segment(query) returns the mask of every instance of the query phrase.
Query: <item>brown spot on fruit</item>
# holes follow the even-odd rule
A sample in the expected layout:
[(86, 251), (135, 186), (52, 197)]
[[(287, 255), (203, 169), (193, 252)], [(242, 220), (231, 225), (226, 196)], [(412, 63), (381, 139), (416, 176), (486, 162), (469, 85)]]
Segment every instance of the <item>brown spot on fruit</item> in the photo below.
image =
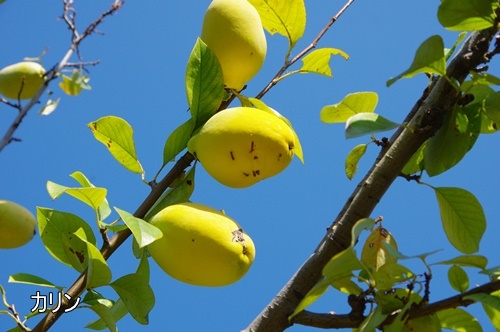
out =
[(278, 160), (279, 162), (282, 157), (282, 155), (280, 152), (278, 155)]
[(230, 151), (230, 155), (232, 160), (235, 160), (234, 155), (232, 151)]
[(256, 160), (258, 159), (258, 156), (254, 156), (253, 159)]
[(243, 172), (243, 175), (247, 177), (249, 176), (249, 173), (247, 173)]
[(252, 153), (255, 149), (255, 144), (253, 140), (251, 143), (250, 153)]
[(244, 244), (245, 240), (243, 234), (243, 230), (241, 228), (231, 232), (232, 236), (232, 242), (243, 242)]

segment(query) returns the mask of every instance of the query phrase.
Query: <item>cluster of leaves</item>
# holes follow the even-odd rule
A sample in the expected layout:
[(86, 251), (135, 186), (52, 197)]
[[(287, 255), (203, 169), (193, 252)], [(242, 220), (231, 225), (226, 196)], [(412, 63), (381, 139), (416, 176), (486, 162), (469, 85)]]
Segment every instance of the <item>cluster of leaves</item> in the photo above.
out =
[[(97, 313), (100, 319), (87, 325), (91, 329), (102, 329), (117, 330), (116, 322), (128, 313), (140, 324), (147, 324), (149, 311), (153, 308), (155, 300), (154, 293), (149, 284), (149, 269), (147, 245), (162, 237), (161, 230), (146, 222), (156, 213), (167, 206), (178, 203), (188, 201), (194, 189), (195, 165), (179, 176), (149, 210), (143, 218), (138, 218), (128, 212), (117, 207), (113, 208), (118, 216), (116, 220), (107, 222), (113, 212), (106, 198), (107, 189), (94, 186), (82, 172), (75, 172), (70, 175), (79, 185), (70, 187), (47, 181), (47, 191), (52, 199), (56, 199), (62, 195), (67, 194), (91, 207), (95, 216), (95, 228), (99, 231), (104, 248), (109, 245), (109, 234), (129, 229), (134, 236), (133, 252), (139, 263), (135, 272), (114, 279), (102, 250), (97, 249), (97, 236), (88, 222), (71, 213), (42, 207), (37, 208), (39, 233), (46, 249), (57, 261), (74, 269), (85, 276), (85, 292), (79, 308), (88, 308)], [(187, 101), (191, 117), (171, 133), (166, 140), (163, 152), (163, 165), (152, 181), (145, 181), (146, 173), (137, 156), (132, 127), (126, 120), (115, 116), (106, 116), (87, 124), (96, 140), (102, 143), (119, 163), (128, 170), (141, 175), (143, 182), (153, 186), (164, 167), (186, 149), (187, 143), (209, 118), (226, 107), (237, 97), (243, 106), (256, 107), (279, 117), (291, 125), (287, 119), (270, 108), (259, 99), (247, 97), (238, 92), (225, 90), (221, 67), (215, 55), (202, 40), (198, 38), (188, 60), (185, 80)], [(288, 3), (272, 0), (264, 2), (251, 1), (262, 17), (264, 28), (272, 34), (278, 33), (288, 38), (289, 46), (285, 61), (286, 68), (299, 59), (290, 60), (291, 53), (304, 32), (306, 20), (304, 0), (295, 0)], [(329, 63), (331, 55), (340, 55), (347, 59), (347, 55), (339, 49), (324, 48), (313, 51), (303, 58), (303, 67), (276, 78), (276, 82), (295, 73), (315, 73), (332, 77), (332, 72)], [(87, 76), (83, 76), (80, 70), (75, 70), (71, 76), (62, 75), (61, 89), (69, 95), (77, 95), (84, 89), (89, 89)], [(39, 276), (27, 273), (18, 273), (10, 276), (9, 282), (22, 283), (62, 290), (66, 289)], [(99, 290), (104, 287), (111, 287), (119, 297), (116, 301), (107, 298)], [(56, 100), (43, 110), (44, 114), (52, 112), (58, 104)], [(295, 147), (295, 154), (303, 161), (300, 143)], [(40, 314), (36, 311), (25, 319)], [(21, 330), (18, 326), (10, 331)]]
[[(339, 291), (362, 298), (374, 305), (358, 331), (372, 331), (385, 322), (388, 316), (394, 315), (392, 322), (384, 327), (384, 331), (407, 331), (422, 328), (439, 331), (441, 327), (455, 330), (482, 331), (481, 326), (470, 314), (461, 309), (447, 309), (422, 318), (407, 320), (407, 311), (414, 305), (424, 305), (428, 303), (428, 288), (432, 274), (431, 265), (451, 265), (447, 276), (451, 287), (462, 294), (469, 289), (469, 278), (463, 267), (478, 269), (489, 278), (497, 278), (499, 267), (487, 269), (487, 258), (477, 254), (482, 236), (486, 228), (486, 219), (481, 205), (474, 195), (462, 188), (428, 186), (433, 189), (439, 206), (443, 228), (451, 244), (464, 255), (445, 261), (429, 264), (425, 261), (432, 252), (410, 257), (398, 252), (396, 242), (391, 233), (381, 226), (373, 230), (365, 242), (359, 259), (354, 248), (362, 229), (373, 229), (375, 221), (371, 219), (360, 220), (353, 229), (351, 246), (332, 258), (322, 271), (323, 278), (305, 297), (290, 317), (291, 319), (319, 298), (331, 286)], [(498, 1), (489, 0), (475, 1), (443, 1), (439, 7), (438, 19), (445, 28), (461, 32), (457, 40), (450, 49), (445, 49), (442, 38), (436, 35), (429, 38), (421, 44), (409, 69), (386, 83), (388, 87), (401, 78), (409, 78), (421, 73), (428, 74), (430, 90), (440, 76), (446, 78), (461, 97), (443, 120), (443, 125), (434, 136), (427, 140), (406, 165), (402, 172), (405, 177), (418, 173), (414, 178), (419, 182), (424, 171), (431, 177), (443, 173), (457, 164), (474, 145), (479, 135), (497, 132), (500, 118), (498, 95), (490, 86), (500, 84), (500, 79), (490, 74), (478, 71), (471, 72), (468, 80), (461, 84), (448, 78), (446, 74), (446, 63), (468, 32), (490, 28), (497, 24), (496, 10), (499, 6)], [(377, 94), (373, 92), (360, 92), (347, 95), (340, 103), (324, 107), (319, 115), (324, 123), (345, 123), (346, 139), (370, 134), (372, 138), (369, 143), (358, 145), (351, 150), (346, 158), (345, 169), (348, 178), (352, 179), (357, 171), (359, 161), (366, 152), (368, 144), (384, 142), (375, 139), (374, 133), (393, 129), (407, 124), (400, 125), (374, 113), (378, 100)], [(500, 291), (490, 294), (479, 294), (469, 295), (464, 298), (480, 302), (496, 328), (500, 328), (499, 314), (500, 310)], [(397, 261), (411, 258), (420, 259), (428, 270), (422, 275), (416, 274)], [(364, 291), (355, 281), (366, 285)]]

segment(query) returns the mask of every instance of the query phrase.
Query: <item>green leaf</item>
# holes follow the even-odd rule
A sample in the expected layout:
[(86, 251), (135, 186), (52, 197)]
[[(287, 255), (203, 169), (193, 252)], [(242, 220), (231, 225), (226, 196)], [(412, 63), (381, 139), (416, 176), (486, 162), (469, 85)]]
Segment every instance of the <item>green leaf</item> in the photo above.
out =
[(358, 92), (356, 93), (348, 94), (343, 100), (336, 104), (323, 107), (320, 113), (320, 120), (326, 123), (342, 123), (347, 121), (352, 116), (359, 113), (373, 113), (378, 103), (378, 95), (374, 92)]
[(436, 253), (440, 251), (441, 250), (436, 250), (434, 251), (412, 256), (408, 256), (403, 254), (390, 244), (386, 242), (382, 242), (382, 244), (386, 249), (388, 254), (389, 254), (395, 258), (404, 260), (405, 259), (410, 259), (419, 258), (423, 260), (428, 256)]
[[(86, 328), (98, 330), (106, 328), (111, 332), (117, 332), (118, 330), (116, 326), (116, 322), (114, 317), (109, 307), (99, 303), (96, 303), (92, 305), (91, 304), (90, 309), (94, 311), (100, 318), (97, 322), (102, 322), (102, 324), (96, 325), (96, 323), (87, 324)], [(96, 326), (101, 327), (103, 328), (96, 328)]]
[(94, 210), (98, 210), (98, 209), (103, 202), (106, 196), (107, 192), (106, 188), (95, 188), (90, 187), (78, 188), (72, 188), (63, 186), (55, 183), (51, 181), (47, 181), (46, 187), (48, 192), (52, 199), (58, 198), (63, 192), (77, 199), (93, 208)]
[(111, 271), (108, 266), (106, 261), (97, 247), (96, 247), (91, 243), (87, 241), (82, 229), (77, 230), (79, 231), (73, 233), (86, 243), (87, 251), (88, 255), (87, 274), (87, 282), (86, 287), (87, 289), (94, 288), (106, 285), (111, 281), (112, 275)]
[(388, 315), (388, 314), (383, 313), (382, 310), (381, 306), (377, 306), (374, 310), (372, 310), (369, 314), (363, 321), (360, 325), (357, 330), (353, 328), (353, 331), (360, 332), (376, 332), (377, 327), (384, 322)]
[(350, 246), (351, 248), (355, 246), (357, 242), (362, 231), (366, 230), (370, 230), (371, 231), (375, 225), (375, 221), (371, 218), (362, 218), (356, 222), (351, 231), (351, 244)]
[(466, 254), (471, 254), (478, 251), (481, 238), (486, 228), (486, 219), (481, 205), (474, 195), (464, 189), (448, 187), (434, 188), (439, 206), (441, 218), (444, 230), (449, 241), (456, 249)]
[(470, 148), (471, 138), (469, 130), (463, 133), (458, 130), (456, 124), (456, 120), (458, 111), (458, 107), (453, 111), (445, 115), (444, 124), (437, 132), (434, 136), (429, 139), (424, 152), (424, 157), (425, 169), (429, 176), (434, 176), (442, 173), (454, 166), (463, 158)]
[(448, 271), (448, 279), (450, 284), (452, 288), (461, 293), (466, 292), (469, 287), (469, 279), (467, 274), (460, 266), (456, 265), (452, 265)]
[(445, 57), (446, 61), (452, 56), (455, 50), (461, 43), (465, 38), (467, 34), (466, 32), (461, 32), (457, 38), (453, 45), (450, 49), (445, 49)]
[(155, 203), (151, 209), (145, 214), (144, 220), (148, 221), (156, 214), (168, 206), (175, 204), (182, 203), (188, 201), (194, 191), (195, 166), (193, 166), (188, 172), (183, 180), (176, 186), (165, 191), (161, 196)]
[[(67, 255), (67, 250), (72, 248), (67, 246), (69, 242), (63, 243), (63, 237), (73, 238), (77, 237), (71, 235), (82, 228), (85, 234), (87, 241), (95, 245), (96, 241), (95, 237), (91, 228), (86, 222), (77, 216), (72, 214), (46, 208), (37, 207), (37, 212), (38, 228), (41, 239), (46, 249), (54, 258), (67, 265), (72, 266), (72, 262)], [(81, 252), (80, 251), (72, 253), (72, 255), (81, 254)], [(84, 253), (87, 251), (84, 245)]]
[[(115, 323), (125, 316), (128, 312), (127, 308), (120, 297), (109, 309), (110, 315), (111, 313), (112, 318)], [(98, 312), (100, 318), (88, 324), (87, 324), (86, 328), (97, 330), (102, 330), (109, 327), (108, 318), (101, 316)]]
[(328, 278), (332, 281), (338, 279), (351, 276), (353, 271), (360, 270), (364, 270), (365, 268), (356, 255), (356, 251), (352, 248), (348, 248), (334, 256), (324, 267), (322, 271), (323, 275)]
[(382, 266), (388, 263), (397, 263), (397, 258), (396, 258), (388, 253), (386, 247), (382, 244), (385, 243), (390, 244), (393, 248), (397, 249), (397, 244), (394, 238), (390, 232), (386, 229), (380, 226), (371, 232), (371, 233), (364, 242), (361, 255), (361, 262), (371, 271), (376, 271)]
[(481, 303), (485, 312), (488, 316), (491, 322), (498, 332), (500, 329), (500, 291), (496, 291), (488, 295), (484, 293), (472, 294), (464, 297), (464, 299), (470, 299)]
[(470, 74), (472, 80), (475, 85), (500, 85), (500, 78), (497, 77), (488, 73), (479, 73), (475, 71), (471, 71)]
[[(75, 172), (69, 175), (71, 177), (77, 181), (82, 187), (86, 187), (95, 188), (95, 187), (87, 178), (82, 172), (78, 171)], [(97, 210), (99, 216), (99, 220), (101, 221), (108, 217), (111, 213), (111, 208), (110, 210), (109, 204), (106, 198), (105, 198), (99, 206)]]
[(353, 274), (352, 276), (334, 280), (331, 283), (332, 286), (338, 290), (344, 293), (349, 294), (360, 295), (363, 291), (363, 289), (350, 279), (355, 276)]
[(290, 0), (286, 1), (274, 0), (248, 0), (257, 10), (261, 18), (263, 26), (271, 35), (277, 33), (286, 37), (289, 41), (289, 53), (296, 43), (303, 35), (306, 24), (306, 12), (304, 0)]
[(339, 49), (333, 48), (321, 48), (315, 50), (311, 52), (302, 59), (303, 64), (299, 71), (299, 72), (304, 73), (314, 73), (324, 75), (328, 77), (333, 77), (332, 71), (329, 63), (332, 55), (340, 55), (346, 60), (350, 59), (346, 53)]
[(26, 273), (15, 273), (17, 274), (10, 275), (8, 279), (9, 284), (10, 283), (16, 283), (29, 284), (38, 286), (42, 287), (55, 288), (61, 290), (65, 288), (61, 286), (56, 286), (56, 285), (50, 282), (45, 279), (35, 275)]
[(315, 285), (298, 304), (294, 311), (289, 317), (289, 322), (295, 316), (313, 303), (323, 295), (328, 289), (330, 285), (331, 279), (325, 278), (315, 284)]
[(198, 38), (189, 58), (186, 74), (186, 90), (188, 102), (190, 109), (192, 118), (195, 123), (195, 128), (202, 126), (218, 109), (222, 101), (224, 94), (224, 83), (222, 69), (216, 56), (200, 38)]
[(128, 310), (134, 319), (141, 324), (146, 325), (148, 324), (148, 314), (154, 306), (155, 300), (153, 291), (149, 285), (142, 276), (139, 276), (135, 274), (128, 274), (112, 282), (110, 285), (117, 293), (123, 301)]
[(345, 132), (346, 138), (353, 138), (373, 133), (391, 130), (400, 126), (400, 125), (385, 118), (378, 114), (374, 113), (359, 113), (352, 116), (347, 120)]
[(107, 116), (101, 118), (94, 122), (89, 123), (88, 126), (98, 141), (105, 145), (116, 160), (129, 171), (140, 174), (144, 173), (143, 169), (137, 158), (133, 136), (133, 128), (124, 120), (115, 116)]
[[(87, 247), (87, 242), (83, 240), (80, 236), (77, 236), (75, 231), (75, 233), (61, 233), (61, 239), (60, 239), (66, 258), (66, 262), (71, 266), (77, 271), (81, 273), (85, 270), (88, 265), (88, 261), (89, 259)], [(82, 229), (80, 228), (77, 232)], [(85, 233), (82, 231), (83, 235)]]
[(500, 266), (497, 266), (492, 268), (486, 269), (480, 272), (480, 273), (495, 277), (497, 280), (499, 275), (500, 277)]
[(358, 169), (358, 164), (360, 160), (365, 153), (367, 148), (367, 144), (359, 144), (350, 151), (346, 159), (345, 164), (345, 171), (347, 176), (349, 180), (352, 180)]
[(92, 90), (88, 83), (90, 79), (88, 76), (84, 75), (83, 76), (79, 70), (74, 70), (71, 76), (61, 75), (63, 81), (59, 83), (59, 87), (60, 87), (62, 91), (71, 96), (76, 96), (80, 94), (83, 89), (88, 90)]
[(492, 5), (494, 3), (490, 0), (443, 0), (438, 9), (438, 19), (441, 24), (444, 27), (450, 30), (463, 31), (473, 31), (485, 29), (493, 26), (495, 17)]
[(420, 73), (435, 74), (441, 76), (446, 76), (446, 63), (444, 51), (444, 44), (442, 38), (437, 35), (433, 35), (422, 43), (417, 50), (412, 64), (409, 69), (408, 69), (401, 74), (388, 80), (386, 84), (388, 87), (401, 78), (410, 78)]
[(390, 291), (386, 292), (380, 291), (381, 292), (376, 292), (375, 297), (376, 302), (378, 305), (378, 307), (381, 307), (384, 314), (390, 314), (397, 310), (401, 309), (409, 303), (419, 303), (422, 299), (420, 295), (412, 291), (411, 293), (407, 288), (395, 288)]
[(402, 170), (402, 173), (408, 175), (417, 173), (423, 170), (424, 168), (423, 162), (424, 160), (424, 152), (428, 141), (426, 141), (420, 147), (412, 156)]
[(494, 122), (499, 123), (500, 123), (500, 91), (498, 91), (488, 96), (485, 100), (484, 107), (486, 116)]
[(160, 229), (153, 225), (139, 218), (134, 217), (133, 215), (125, 211), (115, 207), (114, 208), (131, 231), (140, 248), (148, 245), (163, 236), (163, 234)]
[(463, 255), (457, 257), (450, 260), (442, 261), (431, 264), (432, 265), (456, 265), (464, 267), (473, 267), (481, 269), (485, 269), (487, 265), (488, 261), (489, 260), (485, 257), (481, 255)]
[(163, 164), (165, 165), (169, 162), (173, 160), (179, 153), (187, 147), (187, 144), (193, 133), (194, 127), (194, 123), (192, 119), (189, 119), (178, 127), (169, 135), (164, 146), (163, 159)]
[(467, 312), (462, 309), (458, 308), (449, 309), (438, 311), (437, 315), (441, 323), (441, 327), (446, 329), (450, 329), (455, 331), (466, 332), (481, 332), (483, 331), (477, 319)]
[(374, 278), (376, 287), (379, 290), (384, 291), (388, 291), (392, 289), (395, 283), (402, 283), (409, 280), (414, 276), (413, 272), (404, 266), (394, 262), (387, 262), (375, 271), (373, 278)]

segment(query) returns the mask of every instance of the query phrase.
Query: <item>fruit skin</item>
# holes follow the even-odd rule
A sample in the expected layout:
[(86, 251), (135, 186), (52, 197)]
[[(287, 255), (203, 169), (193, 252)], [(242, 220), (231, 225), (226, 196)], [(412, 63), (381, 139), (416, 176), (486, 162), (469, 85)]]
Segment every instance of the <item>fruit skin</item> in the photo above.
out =
[(201, 38), (216, 55), (222, 68), (226, 88), (230, 89), (241, 90), (247, 82), (254, 77), (263, 65), (267, 50), (267, 45), (265, 36), (260, 17), (256, 9), (246, 0), (214, 0), (209, 6), (205, 15), (202, 28)]
[(284, 170), (290, 163), (293, 158), (295, 138), (293, 130), (282, 120), (274, 115), (262, 110), (248, 107), (236, 107), (221, 111), (210, 118), (196, 135), (191, 138), (188, 143), (188, 151), (194, 155), (201, 163), (207, 172), (215, 179), (226, 186), (234, 188), (243, 188), (248, 187), (262, 180), (273, 176)]
[[(24, 61), (6, 67), (0, 70), (0, 93), (7, 98), (18, 100), (19, 93), (22, 89), (20, 100), (33, 98), (44, 82), (45, 69), (38, 63), (34, 62)], [(22, 83), (24, 78), (24, 84)]]
[(35, 233), (36, 223), (35, 218), (31, 212), (22, 206), (6, 200), (0, 200), (0, 249), (7, 249), (16, 248), (27, 244), (32, 239)]
[(184, 283), (201, 286), (223, 286), (231, 284), (242, 278), (251, 266), (255, 256), (255, 248), (253, 242), (249, 236), (245, 234), (236, 222), (222, 213), (205, 205), (193, 203), (183, 203), (169, 206), (162, 210), (149, 221), (163, 232), (163, 237), (150, 244), (148, 250), (155, 262), (170, 276)]

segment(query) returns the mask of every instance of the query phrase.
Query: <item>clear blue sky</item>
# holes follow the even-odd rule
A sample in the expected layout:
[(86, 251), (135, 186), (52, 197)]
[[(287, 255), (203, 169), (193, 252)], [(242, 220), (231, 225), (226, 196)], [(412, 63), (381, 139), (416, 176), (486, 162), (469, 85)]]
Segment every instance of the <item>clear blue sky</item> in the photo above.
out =
[[(119, 331), (237, 331), (246, 327), (274, 296), (313, 251), (378, 152), (378, 148), (371, 144), (353, 181), (347, 179), (344, 172), (344, 158), (355, 145), (369, 141), (368, 137), (346, 141), (342, 125), (326, 125), (318, 119), (322, 106), (337, 103), (348, 93), (373, 90), (380, 95), (377, 112), (394, 121), (402, 121), (425, 87), (425, 76), (400, 81), (386, 89), (385, 82), (409, 67), (417, 46), (431, 35), (440, 34), (450, 47), (458, 34), (445, 31), (439, 24), (436, 16), (438, 1), (417, 1), (410, 3), (393, 0), (383, 2), (357, 1), (331, 29), (318, 46), (340, 48), (350, 55), (349, 62), (337, 57), (332, 59), (334, 79), (311, 75), (293, 76), (279, 83), (263, 100), (290, 119), (301, 138), (305, 159), (304, 166), (296, 159), (282, 174), (244, 190), (227, 188), (214, 181), (198, 166), (193, 201), (221, 209), (240, 223), (256, 244), (256, 259), (249, 273), (236, 284), (221, 288), (204, 288), (185, 285), (166, 275), (152, 263), (151, 285), (156, 293), (156, 305), (150, 315), (150, 324), (142, 327), (129, 316), (118, 323)], [(186, 62), (200, 30), (204, 12), (210, 1), (128, 1), (123, 8), (98, 28), (104, 35), (94, 35), (83, 42), (81, 51), (84, 61), (101, 61), (100, 66), (90, 68), (92, 90), (75, 97), (64, 96), (55, 83), (50, 86), (55, 96), (62, 96), (58, 109), (48, 117), (38, 116), (38, 106), (26, 117), (15, 136), (22, 139), (22, 143), (13, 143), (0, 154), (0, 197), (24, 205), (34, 213), (37, 206), (69, 211), (89, 220), (93, 218), (91, 209), (67, 196), (52, 202), (45, 189), (47, 180), (71, 186), (75, 184), (68, 174), (80, 170), (96, 185), (107, 188), (110, 205), (133, 212), (149, 191), (139, 177), (123, 169), (93, 137), (86, 124), (106, 115), (121, 116), (133, 126), (139, 158), (150, 180), (161, 165), (163, 146), (169, 133), (188, 118), (184, 84)], [(57, 19), (62, 13), (61, 1), (7, 0), (0, 8), (0, 68), (28, 57), (35, 57), (48, 48), (42, 64), (49, 69), (62, 58), (70, 44), (70, 33), (63, 22)], [(402, 252), (411, 255), (443, 248), (430, 262), (452, 258), (460, 254), (447, 243), (441, 224), (434, 193), (427, 187), (397, 179), (374, 212), (373, 217), (384, 216), (384, 227), (393, 233)], [(474, 193), (483, 205), (489, 223), (479, 253), (490, 257), (489, 267), (499, 266), (498, 243), (500, 206), (498, 200), (500, 135), (482, 135), (473, 150), (458, 166), (441, 176), (423, 180), (433, 185), (462, 187)], [(35, 305), (29, 297), (40, 288), (6, 283), (10, 274), (21, 272), (36, 274), (58, 285), (69, 286), (78, 275), (75, 271), (55, 261), (37, 238), (20, 249), (0, 251), (0, 282), (7, 290), (8, 299), (24, 315)], [(286, 51), (286, 41), (282, 36), (268, 36), (268, 55), (264, 67), (244, 93), (255, 96), (280, 67)], [(299, 43), (297, 51), (305, 47), (344, 3), (337, 1), (306, 1), (308, 24), (304, 38)], [(61, 317), (52, 331), (79, 331), (96, 316), (92, 311), (82, 309)], [(136, 269), (137, 262), (131, 254), (131, 239), (109, 261), (115, 279)], [(78, 27), (82, 29), (109, 6), (111, 1), (76, 1)], [(320, 312), (347, 313), (346, 298), (332, 290), (309, 309)], [(435, 268), (431, 291), (431, 302), (455, 294), (446, 281), (447, 268)], [(0, 130), (2, 134), (15, 115), (15, 111), (0, 104)], [(478, 315), (486, 330), (493, 330), (477, 304), (470, 312)], [(13, 326), (6, 316), (0, 315), (0, 332)], [(470, 269), (471, 285), (487, 282)], [(419, 263), (407, 262), (416, 274), (426, 271)], [(314, 331), (308, 327), (294, 326), (289, 331)], [(114, 292), (108, 288), (101, 291), (115, 298)], [(499, 75), (496, 61), (493, 73)]]

